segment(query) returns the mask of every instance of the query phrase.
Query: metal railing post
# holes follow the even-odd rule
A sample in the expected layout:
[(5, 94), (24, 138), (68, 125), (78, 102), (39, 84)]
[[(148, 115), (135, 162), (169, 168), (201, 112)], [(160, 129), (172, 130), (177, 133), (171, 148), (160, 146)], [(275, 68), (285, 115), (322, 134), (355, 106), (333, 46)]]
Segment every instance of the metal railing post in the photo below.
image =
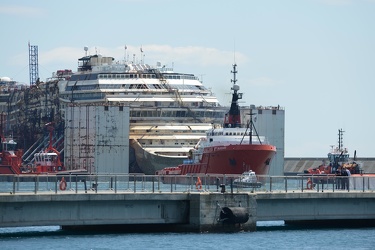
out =
[(155, 178), (153, 175), (152, 180), (152, 193), (156, 192), (155, 191), (155, 185), (154, 187), (155, 183)]
[(136, 193), (136, 175), (134, 175), (134, 193)]
[(365, 177), (362, 177), (362, 180), (363, 192), (365, 191)]
[(15, 194), (16, 192), (16, 176), (13, 176), (13, 190), (12, 194)]
[(98, 189), (98, 177), (96, 174), (95, 183), (95, 193), (97, 193)]
[(35, 176), (37, 177), (34, 177), (35, 182), (35, 186), (34, 193), (37, 194), (38, 187), (39, 181), (39, 176)]
[(304, 181), (304, 177), (301, 177), (301, 192), (303, 192), (304, 188), (303, 187)]
[(71, 191), (72, 187), (72, 178), (71, 180), (72, 173), (69, 173), (69, 188)]
[(160, 176), (158, 176), (158, 192), (160, 192)]
[(287, 192), (287, 177), (284, 177), (285, 189), (286, 194)]
[(86, 194), (87, 192), (87, 182), (85, 177), (84, 182), (84, 188)]
[(348, 176), (346, 176), (346, 182), (348, 193), (350, 190), (350, 177)]
[(57, 194), (58, 178), (56, 175), (55, 180), (55, 194)]
[(117, 175), (114, 176), (115, 180), (115, 190), (114, 190), (116, 194), (117, 192)]
[(273, 177), (269, 176), (270, 180), (270, 192), (272, 192), (272, 178)]

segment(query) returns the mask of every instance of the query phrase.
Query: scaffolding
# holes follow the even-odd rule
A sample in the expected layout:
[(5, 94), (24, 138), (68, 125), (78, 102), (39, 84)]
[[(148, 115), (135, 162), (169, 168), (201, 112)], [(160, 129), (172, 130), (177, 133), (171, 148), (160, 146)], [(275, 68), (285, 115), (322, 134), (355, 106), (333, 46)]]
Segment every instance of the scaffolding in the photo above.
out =
[(39, 79), (38, 66), (38, 46), (34, 45), (30, 45), (30, 42), (29, 44), (29, 64), (30, 82), (30, 86), (33, 85), (35, 85)]

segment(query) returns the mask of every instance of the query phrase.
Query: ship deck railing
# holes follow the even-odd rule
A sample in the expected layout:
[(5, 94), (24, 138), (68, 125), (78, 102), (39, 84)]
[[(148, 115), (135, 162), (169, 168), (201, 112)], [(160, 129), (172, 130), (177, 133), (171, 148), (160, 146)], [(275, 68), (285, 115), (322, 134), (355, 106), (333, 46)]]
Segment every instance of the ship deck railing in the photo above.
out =
[[(133, 174), (105, 174), (101, 175), (85, 174), (76, 173), (64, 174), (65, 175), (43, 174), (34, 175), (32, 174), (8, 175), (0, 175), (0, 195), (28, 194), (32, 193), (37, 194), (91, 193), (175, 193), (212, 192), (230, 193), (249, 192), (255, 193), (298, 192), (375, 192), (375, 175), (364, 175), (340, 176), (328, 175), (324, 176), (320, 175), (282, 176), (257, 175), (257, 185), (239, 185), (237, 181), (235, 186), (233, 180), (241, 178), (241, 175), (199, 175), (201, 186), (198, 182), (198, 175), (183, 176), (179, 175), (155, 175)], [(66, 185), (61, 185), (63, 177)]]

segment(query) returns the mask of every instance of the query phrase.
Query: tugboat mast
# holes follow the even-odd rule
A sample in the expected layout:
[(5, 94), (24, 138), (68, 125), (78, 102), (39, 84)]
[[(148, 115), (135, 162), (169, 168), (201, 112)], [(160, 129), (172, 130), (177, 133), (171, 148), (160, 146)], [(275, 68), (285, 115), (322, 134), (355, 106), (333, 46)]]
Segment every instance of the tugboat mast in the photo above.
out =
[(238, 100), (243, 98), (242, 97), (242, 93), (238, 93), (239, 89), (240, 89), (238, 85), (236, 84), (237, 80), (236, 77), (237, 71), (236, 69), (237, 65), (233, 63), (233, 70), (230, 72), (233, 73), (233, 79), (230, 81), (234, 83), (231, 89), (232, 91), (233, 89), (231, 105), (229, 112), (229, 114), (226, 114), (224, 124), (225, 129), (226, 128), (233, 127), (241, 127), (240, 109), (238, 104)]
[(343, 132), (346, 132), (341, 129), (337, 130), (339, 131), (338, 137), (339, 136), (338, 142), (339, 152), (340, 150), (340, 153), (343, 148)]

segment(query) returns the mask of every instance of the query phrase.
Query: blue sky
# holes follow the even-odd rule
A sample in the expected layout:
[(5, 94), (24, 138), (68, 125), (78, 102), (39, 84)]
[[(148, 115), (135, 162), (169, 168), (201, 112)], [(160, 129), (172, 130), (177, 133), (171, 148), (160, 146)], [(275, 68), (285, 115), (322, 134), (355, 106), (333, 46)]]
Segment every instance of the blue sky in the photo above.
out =
[(126, 44), (128, 54), (134, 54), (140, 59), (140, 46), (143, 50), (145, 62), (153, 65), (158, 61), (174, 67), (175, 71), (196, 74), (216, 94), (223, 105), (229, 105), (232, 63), (238, 64), (238, 82), (244, 95), (242, 105), (281, 106), (285, 108), (285, 157), (325, 157), (331, 145), (337, 145), (338, 129), (344, 129), (344, 146), (348, 148), (351, 154), (356, 150), (359, 157), (375, 157), (374, 109), (375, 105), (375, 0), (245, 0), (241, 1), (205, 0), (155, 0), (57, 1), (39, 0), (27, 1), (1, 0), (0, 7), (1, 46), (0, 51), (0, 76), (6, 76), (20, 82), (29, 83), (28, 42), (39, 47), (39, 76), (43, 81), (58, 69), (71, 69), (76, 71), (78, 58), (84, 55), (83, 47), (88, 45), (90, 54), (98, 53), (120, 60), (124, 58)]

